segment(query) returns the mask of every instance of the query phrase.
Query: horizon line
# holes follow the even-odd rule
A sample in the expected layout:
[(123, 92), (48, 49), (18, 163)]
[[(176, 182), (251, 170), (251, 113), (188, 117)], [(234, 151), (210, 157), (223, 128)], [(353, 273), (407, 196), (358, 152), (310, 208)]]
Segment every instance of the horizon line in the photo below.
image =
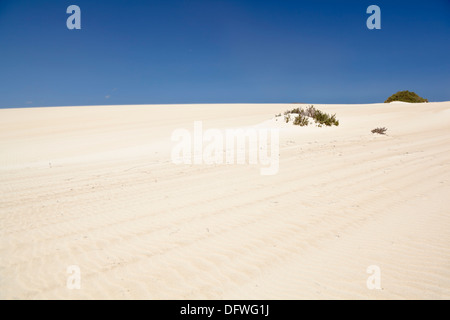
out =
[[(137, 104), (103, 104), (69, 105), (58, 105), (36, 106), (18, 106), (4, 107), (0, 106), (0, 109), (21, 109), (44, 108), (60, 108), (83, 107), (102, 107), (125, 106), (167, 106), (190, 105), (234, 105), (239, 104), (244, 105), (267, 104), (277, 104), (284, 105), (289, 104), (318, 105), (359, 105), (382, 104), (389, 104), (393, 102), (382, 102), (360, 103), (325, 103), (303, 102), (229, 102), (231, 103), (226, 102), (222, 103), (159, 103)], [(450, 102), (450, 100), (445, 100), (441, 101), (417, 102), (412, 103), (400, 101), (397, 102), (412, 104), (429, 103), (437, 103)]]

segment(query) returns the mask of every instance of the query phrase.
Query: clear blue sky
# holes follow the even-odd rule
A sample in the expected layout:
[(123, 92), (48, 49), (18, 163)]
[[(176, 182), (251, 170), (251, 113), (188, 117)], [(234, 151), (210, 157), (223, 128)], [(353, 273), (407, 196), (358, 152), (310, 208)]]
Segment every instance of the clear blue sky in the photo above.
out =
[[(375, 0), (334, 1), (248, 0), (155, 0), (139, 1), (91, 0), (51, 1), (29, 0), (0, 0), (0, 107), (16, 107), (117, 104), (224, 103), (286, 103), (295, 102), (318, 103), (380, 103), (398, 90), (411, 90), (432, 101), (450, 101), (450, 0), (409, 1)], [(381, 30), (370, 30), (366, 28), (367, 6), (375, 4), (381, 8)], [(68, 30), (66, 7), (76, 3), (81, 9), (81, 30)]]

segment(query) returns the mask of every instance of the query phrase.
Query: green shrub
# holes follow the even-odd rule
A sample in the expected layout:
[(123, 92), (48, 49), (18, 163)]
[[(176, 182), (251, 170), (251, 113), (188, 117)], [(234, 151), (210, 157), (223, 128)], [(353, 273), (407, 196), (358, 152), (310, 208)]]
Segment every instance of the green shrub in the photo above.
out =
[(294, 120), (293, 124), (296, 125), (303, 126), (307, 126), (309, 125), (309, 121), (308, 117), (305, 116), (301, 114), (299, 114)]
[(313, 119), (316, 124), (320, 127), (323, 125), (328, 126), (339, 126), (339, 122), (336, 118), (336, 114), (330, 115), (321, 111), (317, 109), (312, 105), (305, 109), (301, 108), (295, 108), (291, 110), (288, 110), (284, 112), (286, 123), (288, 123), (290, 119), (290, 114), (299, 114), (294, 120), (294, 125), (307, 126), (309, 123), (309, 118)]
[(293, 108), (295, 109), (285, 111), (284, 114), (285, 115), (293, 113), (297, 113), (297, 114), (301, 112), (302, 109), (297, 107), (298, 108)]
[(428, 100), (423, 98), (419, 96), (414, 92), (411, 92), (407, 90), (403, 91), (400, 91), (394, 94), (388, 98), (384, 103), (388, 103), (394, 101), (399, 101), (413, 103), (417, 103), (428, 102)]
[(318, 125), (323, 125), (330, 126), (334, 125), (338, 126), (340, 121), (336, 120), (336, 115), (334, 114), (330, 116), (330, 115), (319, 110), (315, 110), (314, 117), (313, 117), (316, 123), (320, 124)]

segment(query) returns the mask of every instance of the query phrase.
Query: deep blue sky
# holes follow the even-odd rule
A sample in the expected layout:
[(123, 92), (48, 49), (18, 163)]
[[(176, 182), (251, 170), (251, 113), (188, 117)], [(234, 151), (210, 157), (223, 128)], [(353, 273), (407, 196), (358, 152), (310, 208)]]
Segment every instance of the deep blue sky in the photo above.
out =
[[(150, 0), (144, 1), (120, 0), (74, 0), (68, 1), (0, 0), (0, 107), (17, 107), (113, 104), (232, 103), (310, 102), (315, 103), (368, 103), (381, 102), (398, 90), (411, 90), (432, 101), (450, 101), (450, 0), (409, 1), (375, 0), (334, 1), (248, 0), (196, 0)], [(368, 30), (366, 9), (371, 3), (381, 7), (381, 30)], [(81, 8), (81, 30), (68, 30), (66, 8), (74, 3)]]

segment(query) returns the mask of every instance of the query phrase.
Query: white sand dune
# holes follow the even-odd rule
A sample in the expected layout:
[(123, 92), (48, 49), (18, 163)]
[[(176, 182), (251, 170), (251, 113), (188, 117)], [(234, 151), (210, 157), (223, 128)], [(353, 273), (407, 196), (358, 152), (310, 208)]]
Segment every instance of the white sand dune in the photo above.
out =
[[(245, 127), (259, 125), (276, 127), (271, 118), (294, 106), (286, 104), (261, 104), (63, 107), (0, 110), (0, 299), (376, 299), (450, 299), (450, 102), (418, 104), (315, 105), (318, 109), (336, 114), (341, 126), (329, 128), (281, 126), (279, 173), (263, 177), (256, 165), (176, 165), (171, 162), (172, 132), (179, 127), (192, 130), (194, 121), (202, 121), (205, 128)], [(372, 265), (380, 266), (381, 289), (368, 290), (366, 269)], [(69, 265), (78, 265), (81, 272), (81, 289), (68, 289), (66, 285)], [(375, 135), (370, 132), (374, 127), (388, 127), (387, 135)]]
[(398, 101), (392, 101), (388, 103), (392, 104), (407, 104), (410, 102)]

